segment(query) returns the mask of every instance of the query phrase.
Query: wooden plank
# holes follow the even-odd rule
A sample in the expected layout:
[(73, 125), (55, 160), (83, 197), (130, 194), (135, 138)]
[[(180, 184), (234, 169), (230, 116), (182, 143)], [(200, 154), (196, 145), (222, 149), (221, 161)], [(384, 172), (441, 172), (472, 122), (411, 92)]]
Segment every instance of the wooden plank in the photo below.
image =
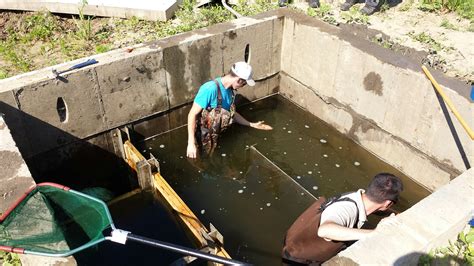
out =
[[(160, 174), (161, 173), (153, 173), (153, 187), (165, 201), (168, 208), (179, 217), (180, 222), (184, 224), (191, 234), (195, 243), (199, 248), (203, 248), (207, 246), (207, 241), (201, 233), (209, 234), (209, 230), (205, 227), (191, 210)], [(127, 140), (124, 144), (124, 149), (126, 157), (126, 160), (130, 167), (137, 171), (137, 166), (138, 162), (145, 160), (144, 156), (135, 148), (131, 142)], [(223, 247), (217, 247), (215, 251), (215, 254), (226, 258), (231, 258), (230, 256)]]

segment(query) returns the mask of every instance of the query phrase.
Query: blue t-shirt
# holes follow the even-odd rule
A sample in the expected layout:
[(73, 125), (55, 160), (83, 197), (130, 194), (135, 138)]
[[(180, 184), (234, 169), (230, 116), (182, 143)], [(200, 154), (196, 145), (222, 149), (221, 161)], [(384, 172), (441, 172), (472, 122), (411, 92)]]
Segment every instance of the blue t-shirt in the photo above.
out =
[[(198, 92), (194, 100), (194, 102), (198, 104), (201, 108), (206, 109), (210, 106), (212, 109), (217, 107), (217, 100), (218, 96), (215, 82), (212, 80), (205, 83), (200, 87)], [(222, 108), (227, 109), (225, 110), (230, 110), (230, 107), (233, 102), (234, 98), (234, 94), (231, 88), (228, 89), (224, 87), (221, 81), (221, 78), (217, 78), (221, 92), (222, 100)]]

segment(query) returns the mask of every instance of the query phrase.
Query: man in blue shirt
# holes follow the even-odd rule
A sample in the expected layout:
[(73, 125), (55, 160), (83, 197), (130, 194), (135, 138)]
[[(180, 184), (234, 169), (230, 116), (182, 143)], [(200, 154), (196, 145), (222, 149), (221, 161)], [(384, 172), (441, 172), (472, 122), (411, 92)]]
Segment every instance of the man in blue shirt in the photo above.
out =
[[(247, 62), (237, 62), (232, 67), (228, 74), (220, 78), (204, 83), (200, 88), (195, 98), (191, 109), (188, 115), (188, 134), (187, 157), (196, 159), (198, 142), (202, 143), (204, 137), (201, 132), (210, 131), (210, 135), (217, 138), (218, 134), (226, 128), (230, 124), (234, 122), (241, 125), (263, 130), (272, 130), (271, 126), (267, 125), (262, 121), (254, 122), (250, 122), (235, 111), (234, 102), (234, 90), (241, 88), (247, 84), (254, 87), (255, 82), (252, 78), (252, 68)], [(215, 113), (222, 115), (222, 118), (216, 119), (214, 117)], [(215, 121), (220, 125), (214, 126)], [(200, 134), (196, 137), (197, 129)], [(208, 128), (201, 129), (203, 126)], [(201, 119), (198, 122), (200, 115)], [(219, 110), (217, 112), (212, 111)]]

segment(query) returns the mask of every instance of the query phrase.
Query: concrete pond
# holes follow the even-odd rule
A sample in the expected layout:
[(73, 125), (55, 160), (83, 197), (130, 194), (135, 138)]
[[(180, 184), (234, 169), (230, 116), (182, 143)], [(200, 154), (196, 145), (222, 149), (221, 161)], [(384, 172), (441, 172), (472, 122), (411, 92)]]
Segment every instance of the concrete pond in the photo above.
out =
[[(234, 223), (235, 217), (219, 216), (219, 207), (213, 214), (208, 202), (189, 192), (194, 187), (206, 190), (206, 194), (219, 193), (220, 189), (210, 186), (219, 184), (235, 191), (221, 207), (230, 210), (235, 202), (233, 198), (250, 191), (250, 184), (243, 184), (238, 174), (244, 171), (258, 194), (280, 198), (277, 203), (263, 197), (254, 211), (288, 209), (287, 221), (275, 223), (279, 231), (313, 199), (304, 197), (295, 203), (294, 196), (308, 191), (317, 196), (334, 194), (364, 186), (370, 175), (378, 171), (393, 171), (407, 179), (408, 192), (395, 225), (380, 229), (378, 233), (353, 245), (328, 262), (332, 264), (416, 264), (419, 256), (454, 239), (473, 215), (474, 173), (470, 166), (474, 158), (473, 142), (437, 95), (418, 62), (366, 40), (346, 28), (329, 25), (291, 10), (281, 9), (147, 43), (94, 56), (98, 63), (55, 78), (51, 71), (65, 69), (84, 60), (79, 60), (24, 74), (0, 81), (0, 149), (2, 212), (32, 184), (47, 181), (56, 182), (80, 190), (95, 187), (106, 188), (116, 197), (138, 188), (137, 182), (122, 156), (123, 151), (116, 137), (116, 129), (123, 130), (144, 155), (151, 153), (160, 161), (162, 175), (174, 187), (200, 219), (209, 222), (220, 217), (219, 227)], [(224, 157), (240, 154), (240, 165), (225, 178), (216, 174), (195, 183), (193, 177), (175, 174), (183, 169), (185, 134), (183, 127), (193, 98), (200, 84), (227, 71), (234, 62), (246, 60), (254, 67), (255, 87), (239, 90), (239, 106), (252, 120), (267, 116), (277, 127), (271, 132), (262, 133), (236, 127), (223, 140), (224, 145), (236, 141), (237, 150), (221, 151), (215, 160), (220, 166)], [(236, 226), (220, 230), (228, 235), (230, 256), (259, 264), (274, 264), (260, 257), (270, 251), (254, 252), (259, 239), (264, 239), (278, 250), (277, 236), (269, 238)], [(474, 123), (474, 106), (469, 99), (469, 86), (432, 70), (435, 77), (471, 128)], [(254, 148), (282, 171), (277, 176), (268, 164), (248, 164), (248, 160), (258, 162), (262, 160), (246, 158)], [(282, 182), (278, 189), (282, 196), (255, 181), (263, 175), (269, 175)], [(140, 195), (138, 200), (128, 200), (124, 203), (141, 210), (152, 204), (147, 195)], [(167, 216), (155, 205), (156, 216), (144, 216), (142, 221), (161, 220)], [(183, 232), (175, 228), (177, 243), (188, 244)], [(138, 221), (138, 228), (160, 225), (160, 221), (148, 223)], [(247, 234), (257, 242), (241, 241), (234, 236)], [(125, 208), (118, 207), (114, 215), (126, 218)], [(328, 165), (310, 158), (325, 159), (324, 154), (333, 160)], [(297, 146), (299, 138), (311, 139), (315, 142)], [(349, 158), (337, 150), (351, 146)], [(62, 263), (81, 263), (81, 256)], [(258, 202), (248, 196), (245, 206)], [(100, 253), (91, 255), (101, 262)], [(264, 144), (271, 139), (279, 145)], [(323, 129), (313, 126), (319, 120)], [(296, 183), (280, 175), (289, 175)], [(161, 223), (174, 227), (168, 220)], [(292, 152), (304, 154), (289, 157)]]

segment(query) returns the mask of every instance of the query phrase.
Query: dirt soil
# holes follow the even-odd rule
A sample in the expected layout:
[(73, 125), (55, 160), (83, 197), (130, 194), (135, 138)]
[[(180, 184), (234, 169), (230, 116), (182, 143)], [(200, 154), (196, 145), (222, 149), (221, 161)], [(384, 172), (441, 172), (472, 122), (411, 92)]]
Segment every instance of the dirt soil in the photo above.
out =
[[(367, 25), (350, 24), (360, 33), (364, 27), (382, 32), (374, 37), (367, 33), (367, 38), (385, 47), (397, 50), (403, 54), (414, 57), (416, 61), (421, 55), (423, 62), (444, 72), (447, 76), (456, 78), (470, 84), (474, 83), (474, 35), (473, 26), (469, 20), (461, 18), (458, 14), (451, 12), (445, 12), (433, 13), (421, 11), (418, 7), (420, 3), (409, 0), (402, 2), (392, 2), (380, 11), (369, 16)], [(345, 1), (329, 0), (320, 2), (331, 5), (331, 14), (337, 23), (345, 23), (344, 16), (338, 7)], [(297, 8), (304, 10), (308, 8), (307, 3), (296, 3)], [(354, 8), (361, 9), (365, 4), (356, 4)], [(413, 52), (415, 50), (421, 53)]]
[[(432, 13), (419, 10), (417, 0), (407, 0), (403, 2), (390, 2), (391, 7), (386, 6), (383, 11), (378, 12), (369, 17), (367, 22), (361, 22), (354, 21), (348, 26), (353, 27), (355, 31), (362, 32), (367, 28), (377, 30), (382, 33), (375, 36), (367, 34), (368, 39), (388, 48), (398, 51), (403, 54), (421, 59), (434, 67), (443, 71), (447, 76), (456, 78), (470, 84), (474, 82), (474, 27), (469, 20), (462, 18), (455, 13)], [(71, 58), (66, 58), (56, 49), (46, 50), (40, 41), (34, 45), (39, 49), (31, 48), (24, 48), (34, 54), (32, 60), (35, 69), (71, 60)], [(0, 12), (0, 40), (5, 40), (8, 34), (6, 30), (11, 25), (18, 34), (25, 25), (22, 25), (23, 17), (30, 13), (14, 12)], [(347, 22), (347, 12), (340, 12), (339, 7), (343, 0), (321, 0), (322, 3), (329, 4), (331, 8), (329, 15), (334, 24), (339, 24)], [(134, 44), (136, 38), (127, 34), (117, 34), (113, 32), (107, 42), (114, 49)], [(110, 30), (114, 28), (114, 20), (109, 18), (94, 18), (92, 22), (93, 31), (100, 31), (104, 29)], [(59, 25), (62, 32), (70, 32), (76, 27), (75, 22), (69, 17), (58, 17)], [(306, 12), (308, 4), (299, 0), (291, 5)], [(3, 58), (0, 52), (0, 70), (10, 63)], [(146, 30), (142, 33), (134, 31), (133, 35), (147, 36)], [(363, 4), (357, 4), (356, 9), (362, 8)], [(93, 48), (92, 51), (83, 51), (83, 53), (94, 53)], [(86, 56), (89, 54), (77, 54), (74, 56)], [(421, 51), (414, 54), (414, 50)]]

